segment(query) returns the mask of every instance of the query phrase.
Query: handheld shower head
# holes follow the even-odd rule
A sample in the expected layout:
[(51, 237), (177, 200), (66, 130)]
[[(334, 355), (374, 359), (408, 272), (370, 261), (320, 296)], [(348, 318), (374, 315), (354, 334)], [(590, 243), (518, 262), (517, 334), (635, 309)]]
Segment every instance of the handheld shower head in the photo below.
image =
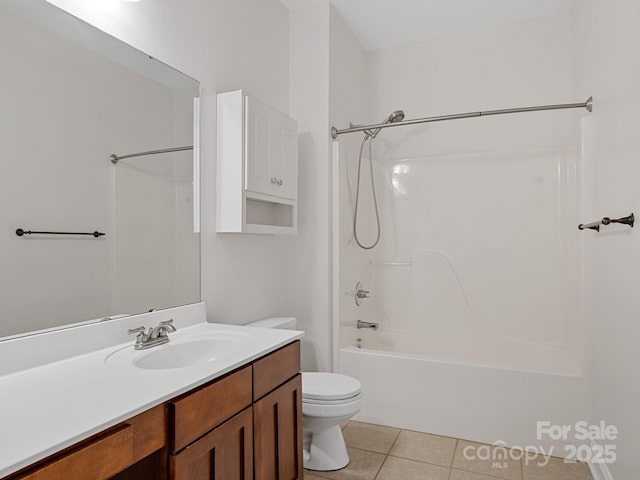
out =
[(384, 123), (395, 123), (404, 120), (405, 116), (405, 114), (403, 110), (398, 110), (393, 112), (392, 112), (387, 119), (388, 120)]
[[(405, 117), (405, 114), (403, 110), (396, 110), (389, 115), (382, 123), (384, 124), (395, 123), (403, 121)], [(375, 138), (378, 134), (382, 128), (378, 128), (374, 130), (369, 130), (365, 131), (365, 135)]]

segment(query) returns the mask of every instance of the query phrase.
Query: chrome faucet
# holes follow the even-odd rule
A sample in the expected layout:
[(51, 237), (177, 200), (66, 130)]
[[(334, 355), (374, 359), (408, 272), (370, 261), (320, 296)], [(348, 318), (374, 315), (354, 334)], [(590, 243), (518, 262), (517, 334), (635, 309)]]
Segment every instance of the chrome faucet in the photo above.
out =
[(356, 324), (356, 328), (359, 329), (367, 329), (378, 330), (379, 326), (379, 324), (374, 322), (368, 322), (360, 320), (357, 320)]
[(162, 321), (154, 328), (149, 327), (148, 334), (145, 327), (143, 326), (133, 329), (128, 330), (128, 334), (137, 334), (136, 341), (134, 348), (137, 350), (147, 349), (159, 345), (169, 342), (168, 332), (174, 332), (177, 330), (173, 325), (173, 319), (166, 321)]
[(356, 291), (356, 297), (360, 299), (370, 298), (370, 292), (361, 288)]

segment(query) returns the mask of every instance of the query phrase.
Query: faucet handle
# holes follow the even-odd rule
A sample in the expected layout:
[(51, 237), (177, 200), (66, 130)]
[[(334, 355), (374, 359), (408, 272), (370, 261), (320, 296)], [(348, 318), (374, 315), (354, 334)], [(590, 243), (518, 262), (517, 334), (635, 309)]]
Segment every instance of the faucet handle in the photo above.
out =
[(146, 328), (143, 326), (141, 326), (136, 328), (127, 330), (129, 335), (136, 334), (137, 334), (135, 347), (137, 348), (145, 342), (148, 338), (148, 336), (146, 332)]
[(351, 294), (354, 296), (356, 305), (360, 307), (363, 301), (363, 300), (370, 297), (370, 291), (364, 289), (364, 287), (361, 282), (357, 282), (355, 289)]
[(178, 330), (176, 328), (173, 324), (174, 321), (175, 320), (171, 319), (166, 321), (161, 321), (159, 325), (164, 328), (162, 329), (166, 332), (170, 331), (174, 332)]
[(146, 332), (146, 328), (143, 326), (141, 326), (133, 329), (129, 329), (128, 332), (129, 335), (136, 334), (143, 334)]
[(177, 331), (176, 327), (173, 324), (173, 319), (165, 321), (161, 321), (158, 326), (154, 328), (151, 334), (151, 338), (158, 337), (166, 337), (168, 334), (168, 332), (173, 332)]

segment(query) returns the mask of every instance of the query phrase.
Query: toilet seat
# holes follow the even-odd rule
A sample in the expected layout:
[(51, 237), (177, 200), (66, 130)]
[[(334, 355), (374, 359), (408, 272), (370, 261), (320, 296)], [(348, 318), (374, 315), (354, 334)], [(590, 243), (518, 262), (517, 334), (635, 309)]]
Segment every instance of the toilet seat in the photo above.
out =
[(304, 404), (315, 405), (325, 405), (329, 406), (333, 405), (337, 406), (347, 404), (349, 404), (362, 398), (362, 393), (359, 393), (353, 397), (345, 399), (333, 400), (320, 400), (305, 398), (301, 399)]
[(324, 402), (311, 403), (305, 400), (302, 401), (302, 410), (303, 416), (316, 418), (316, 420), (325, 419), (342, 419), (340, 422), (347, 420), (360, 411), (362, 402), (362, 394), (359, 395), (348, 400), (339, 400), (340, 403)]
[(361, 383), (357, 380), (351, 377), (341, 374), (320, 372), (302, 372), (302, 399), (303, 403), (312, 403), (316, 404), (321, 403), (338, 404), (348, 402), (356, 397), (361, 396)]

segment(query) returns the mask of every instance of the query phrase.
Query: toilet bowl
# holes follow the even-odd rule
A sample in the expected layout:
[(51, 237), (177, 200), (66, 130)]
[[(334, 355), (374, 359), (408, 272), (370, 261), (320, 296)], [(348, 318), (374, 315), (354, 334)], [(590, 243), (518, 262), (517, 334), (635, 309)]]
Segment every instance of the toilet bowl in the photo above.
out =
[[(334, 373), (316, 372), (302, 372), (303, 451), (304, 467), (310, 470), (324, 471), (337, 470), (345, 467), (349, 463), (349, 459), (341, 429), (340, 424), (348, 420), (360, 411), (362, 397), (360, 381), (348, 376)], [(262, 320), (248, 324), (250, 326), (269, 328), (296, 329), (296, 319), (291, 317), (281, 317)]]
[(302, 379), (303, 447), (304, 451), (304, 467), (311, 470), (325, 471), (341, 469), (349, 463), (349, 459), (340, 425), (360, 411), (362, 395), (360, 382), (351, 377), (334, 373), (302, 372)]

